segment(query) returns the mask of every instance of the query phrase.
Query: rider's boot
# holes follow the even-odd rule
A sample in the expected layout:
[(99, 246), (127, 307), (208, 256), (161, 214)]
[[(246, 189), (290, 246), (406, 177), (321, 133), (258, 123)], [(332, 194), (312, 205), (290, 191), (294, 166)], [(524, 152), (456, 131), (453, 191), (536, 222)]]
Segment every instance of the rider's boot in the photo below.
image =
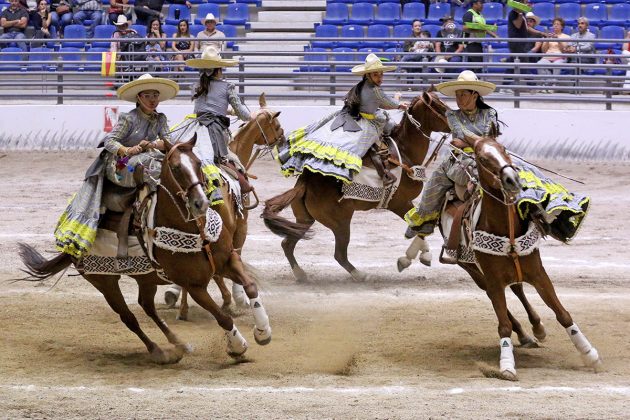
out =
[(374, 147), (369, 149), (370, 157), (372, 161), (377, 172), (383, 181), (385, 187), (389, 186), (395, 183), (397, 179), (388, 169), (386, 169), (383, 161), (381, 157), (377, 152)]
[(241, 194), (246, 194), (252, 191), (253, 189), (246, 176), (243, 171), (238, 168), (236, 164), (227, 158), (223, 158), (220, 164), (225, 166), (232, 170), (238, 181), (241, 189)]
[(427, 222), (418, 227), (410, 227), (412, 226), (407, 227), (405, 234), (405, 238), (410, 239), (416, 237), (414, 236), (419, 236), (423, 237), (423, 238), (432, 234), (435, 228), (435, 224), (432, 222)]

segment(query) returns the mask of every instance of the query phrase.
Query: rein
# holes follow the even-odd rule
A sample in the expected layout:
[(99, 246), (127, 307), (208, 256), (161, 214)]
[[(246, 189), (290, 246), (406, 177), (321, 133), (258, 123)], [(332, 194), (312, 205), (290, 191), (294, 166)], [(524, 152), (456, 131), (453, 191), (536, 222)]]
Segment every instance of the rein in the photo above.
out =
[[(405, 111), (405, 114), (412, 125), (430, 142), (435, 142), (430, 136), (424, 133), (421, 122), (416, 119), (407, 108)], [(448, 137), (448, 133), (444, 133), (438, 142), (437, 146), (429, 157), (421, 166), (428, 166), (431, 162), (437, 158), (439, 151), (445, 142), (446, 138)], [(427, 102), (423, 93), (419, 100), (436, 116), (448, 125), (447, 119), (437, 110), (432, 106), (433, 100), (431, 96), (427, 95), (431, 99)], [(397, 162), (391, 162), (395, 164)]]

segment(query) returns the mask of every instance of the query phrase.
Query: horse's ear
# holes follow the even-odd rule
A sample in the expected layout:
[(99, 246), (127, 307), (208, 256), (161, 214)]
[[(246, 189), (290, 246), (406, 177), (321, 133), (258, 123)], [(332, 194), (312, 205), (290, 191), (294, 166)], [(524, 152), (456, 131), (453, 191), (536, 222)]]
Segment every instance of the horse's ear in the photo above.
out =
[(272, 114), (272, 119), (274, 119), (278, 117), (281, 113), (281, 111), (277, 111)]
[(425, 91), (428, 93), (435, 92), (436, 90), (435, 86), (433, 85), (435, 84), (431, 84), (427, 90)]
[(262, 92), (259, 97), (259, 102), (260, 108), (264, 108), (267, 106), (265, 94), (266, 93)]
[(164, 145), (165, 153), (168, 153), (173, 146), (173, 144), (167, 140), (163, 140)]
[(197, 134), (195, 131), (195, 133), (191, 139), (187, 142), (190, 146), (191, 148), (195, 146), (197, 139)]

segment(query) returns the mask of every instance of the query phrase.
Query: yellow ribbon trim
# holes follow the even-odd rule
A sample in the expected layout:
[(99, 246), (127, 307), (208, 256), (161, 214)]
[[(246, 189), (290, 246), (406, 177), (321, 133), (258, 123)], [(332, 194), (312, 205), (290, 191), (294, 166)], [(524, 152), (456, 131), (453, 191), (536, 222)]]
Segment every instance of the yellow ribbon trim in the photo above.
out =
[(374, 120), (376, 118), (374, 114), (366, 113), (364, 113), (360, 112), (360, 115), (364, 118), (368, 120)]
[(290, 147), (290, 155), (292, 156), (297, 153), (311, 155), (319, 159), (330, 161), (336, 166), (345, 167), (358, 172), (362, 166), (362, 158), (346, 151), (341, 150), (333, 146), (325, 145), (315, 141), (309, 140), (304, 138), (306, 133), (304, 128), (300, 128), (291, 133), (289, 137)]
[(187, 120), (191, 119), (195, 119), (197, 116), (197, 114), (193, 114), (187, 114), (184, 118), (184, 120), (180, 122), (175, 124), (174, 126), (170, 127), (170, 131), (174, 131), (175, 130), (183, 123)]
[[(333, 177), (347, 184), (352, 183), (352, 180), (348, 179), (337, 174), (325, 172), (319, 169), (314, 168), (310, 165), (306, 164), (302, 166), (312, 172), (321, 174), (321, 175)], [(281, 173), (286, 177), (294, 175), (300, 175), (304, 172), (293, 168), (286, 169), (281, 169)]]
[(415, 207), (414, 207), (405, 214), (404, 219), (410, 227), (418, 227), (428, 222), (435, 221), (439, 218), (439, 212), (435, 212), (422, 216), (420, 215)]
[(61, 252), (71, 255), (77, 258), (81, 258), (89, 249), (78, 244), (79, 241), (84, 242), (90, 246), (95, 242), (97, 231), (76, 220), (69, 220), (67, 212), (64, 212), (60, 218), (54, 235), (58, 243), (55, 248)]

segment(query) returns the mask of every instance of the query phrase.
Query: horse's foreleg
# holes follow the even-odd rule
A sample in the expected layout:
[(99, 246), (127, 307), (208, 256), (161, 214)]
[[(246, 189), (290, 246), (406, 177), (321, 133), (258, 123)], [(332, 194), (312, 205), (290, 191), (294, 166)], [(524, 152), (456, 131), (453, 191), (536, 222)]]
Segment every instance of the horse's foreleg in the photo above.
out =
[[(546, 337), (546, 332), (543, 324), (540, 317), (528, 301), (524, 292), (522, 283), (518, 283), (510, 286), (513, 292), (518, 298), (520, 300), (528, 315), (528, 319), (532, 325), (532, 330), (535, 336), (539, 341), (543, 341)], [(523, 344), (522, 340), (520, 344)]]
[(101, 292), (110, 306), (120, 317), (123, 323), (143, 341), (153, 361), (160, 364), (177, 363), (183, 356), (183, 349), (174, 349), (171, 351), (164, 351), (145, 334), (140, 327), (136, 318), (129, 309), (121, 292), (118, 282), (120, 276), (112, 276), (86, 275), (85, 278), (97, 289)]
[(207, 290), (207, 286), (192, 286), (188, 285), (187, 289), (190, 295), (200, 306), (208, 311), (214, 316), (218, 323), (225, 331), (228, 343), (227, 348), (228, 354), (232, 357), (238, 357), (244, 354), (248, 348), (248, 344), (234, 323), (231, 317), (224, 313), (216, 303), (212, 299)]
[(369, 275), (366, 273), (359, 270), (352, 264), (348, 261), (348, 249), (350, 238), (350, 221), (342, 220), (333, 231), (335, 239), (335, 251), (334, 255), (335, 259), (344, 269), (350, 273), (355, 280), (360, 281), (365, 281), (369, 279)]
[(495, 285), (487, 285), (487, 294), (491, 300), (496, 315), (499, 323), (498, 327), (498, 331), (500, 338), (500, 357), (499, 366), (502, 379), (512, 380), (516, 380), (516, 375), (515, 362), (513, 352), (513, 345), (510, 337), (512, 332), (513, 327), (508, 314), (505, 292), (503, 286), (499, 284)]
[(399, 258), (397, 262), (397, 266), (399, 273), (410, 266), (412, 262), (418, 255), (420, 252), (420, 260), (424, 265), (429, 266), (431, 265), (432, 255), (427, 241), (423, 238), (417, 236), (413, 238), (413, 239), (405, 253), (405, 256)]
[[(289, 263), (295, 278), (297, 282), (303, 282), (307, 281), (307, 276), (296, 260), (294, 252), (299, 239), (296, 239), (288, 235), (284, 240), (283, 238), (281, 245), (285, 255)], [(314, 222), (313, 218), (311, 217), (302, 198), (291, 201), (291, 207), (297, 223), (311, 226)]]

